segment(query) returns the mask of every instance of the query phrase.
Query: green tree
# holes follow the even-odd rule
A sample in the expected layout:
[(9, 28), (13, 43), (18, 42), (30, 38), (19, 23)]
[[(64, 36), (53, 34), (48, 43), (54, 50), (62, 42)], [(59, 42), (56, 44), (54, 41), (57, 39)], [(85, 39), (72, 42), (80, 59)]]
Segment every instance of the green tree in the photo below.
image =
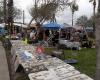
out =
[(86, 26), (88, 19), (88, 17), (84, 15), (82, 16), (81, 16), (77, 19), (76, 24), (77, 25), (81, 25)]
[[(16, 19), (20, 18), (21, 14), (21, 10), (16, 7), (13, 7), (13, 18)], [(4, 15), (3, 6), (1, 6), (0, 9), (0, 21), (3, 21), (4, 19)]]
[(93, 19), (89, 19), (86, 24), (86, 27), (93, 27)]
[[(40, 0), (35, 0), (35, 5), (29, 10), (31, 11), (29, 11), (32, 17), (32, 18), (28, 26), (30, 26), (30, 25), (34, 19), (36, 23), (40, 23), (40, 24), (46, 21), (50, 20), (54, 20), (55, 19), (55, 15), (57, 11), (64, 9), (64, 6), (68, 5), (67, 1), (68, 3), (68, 0), (45, 0), (40, 1)], [(42, 4), (39, 3), (39, 1), (41, 2)]]
[(55, 14), (58, 6), (59, 5), (54, 3), (50, 3), (48, 4), (43, 4), (39, 7), (35, 7), (33, 6), (30, 11), (31, 16), (33, 17), (37, 24), (38, 23), (42, 24), (44, 22), (52, 19), (54, 14)]
[(0, 0), (0, 22), (4, 21), (3, 20), (3, 4), (2, 0)]
[(84, 15), (82, 16), (80, 16), (77, 20), (75, 24), (80, 26), (81, 25), (85, 27), (93, 27), (93, 18), (92, 17), (88, 19), (88, 17)]
[(14, 7), (13, 10), (13, 18), (15, 19), (19, 19), (20, 18), (22, 13), (21, 10), (16, 7)]

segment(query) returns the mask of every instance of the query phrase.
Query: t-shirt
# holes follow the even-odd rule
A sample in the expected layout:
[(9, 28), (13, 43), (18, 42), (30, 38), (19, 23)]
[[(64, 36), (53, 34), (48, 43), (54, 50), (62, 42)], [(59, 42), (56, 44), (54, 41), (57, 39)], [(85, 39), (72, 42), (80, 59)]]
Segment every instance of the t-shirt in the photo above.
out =
[(31, 39), (35, 39), (35, 32), (31, 32), (30, 35), (30, 37)]
[(44, 48), (42, 46), (38, 46), (36, 49), (36, 53), (41, 54), (44, 52)]

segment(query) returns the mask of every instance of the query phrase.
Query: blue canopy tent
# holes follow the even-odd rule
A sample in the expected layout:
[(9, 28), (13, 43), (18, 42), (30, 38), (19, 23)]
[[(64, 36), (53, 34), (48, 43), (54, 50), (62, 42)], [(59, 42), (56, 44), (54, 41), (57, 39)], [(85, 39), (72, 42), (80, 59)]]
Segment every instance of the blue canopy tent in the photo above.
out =
[(55, 22), (49, 22), (51, 23), (44, 24), (42, 27), (45, 29), (54, 30), (59, 29), (63, 26), (59, 24), (58, 24)]
[[(62, 25), (59, 24), (55, 22), (52, 22), (45, 24), (41, 27), (45, 30), (52, 30), (50, 31), (55, 30), (56, 30), (60, 32), (60, 30), (62, 26)], [(54, 36), (52, 32), (50, 33), (52, 34), (50, 34), (48, 39), (47, 40), (48, 44), (50, 42), (53, 36)]]

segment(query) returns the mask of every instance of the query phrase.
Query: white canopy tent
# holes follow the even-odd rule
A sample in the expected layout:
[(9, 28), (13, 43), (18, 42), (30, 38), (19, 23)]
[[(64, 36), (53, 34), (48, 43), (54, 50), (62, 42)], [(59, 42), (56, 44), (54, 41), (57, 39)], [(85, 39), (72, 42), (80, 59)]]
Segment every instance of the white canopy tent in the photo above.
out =
[(4, 28), (5, 27), (5, 23), (1, 23), (3, 24), (0, 24), (0, 28)]

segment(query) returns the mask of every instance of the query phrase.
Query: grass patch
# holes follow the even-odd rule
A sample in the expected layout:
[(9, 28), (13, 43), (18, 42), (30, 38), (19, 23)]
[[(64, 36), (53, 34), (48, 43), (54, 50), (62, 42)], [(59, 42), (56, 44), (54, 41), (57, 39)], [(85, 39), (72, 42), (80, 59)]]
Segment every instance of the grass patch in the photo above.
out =
[(22, 74), (18, 77), (17, 78), (16, 80), (29, 80), (28, 76), (24, 74)]
[[(96, 50), (94, 49), (87, 48), (89, 49), (85, 48), (83, 48), (83, 49), (79, 51), (65, 50), (64, 51), (65, 55), (65, 59), (73, 59), (73, 58), (78, 60), (78, 63), (76, 64), (72, 64), (72, 66), (73, 66), (78, 70), (83, 73), (86, 74), (91, 77), (94, 78), (95, 74), (96, 64)], [(46, 53), (49, 54), (55, 49), (52, 48), (45, 48)], [(62, 58), (63, 60), (63, 55)]]

